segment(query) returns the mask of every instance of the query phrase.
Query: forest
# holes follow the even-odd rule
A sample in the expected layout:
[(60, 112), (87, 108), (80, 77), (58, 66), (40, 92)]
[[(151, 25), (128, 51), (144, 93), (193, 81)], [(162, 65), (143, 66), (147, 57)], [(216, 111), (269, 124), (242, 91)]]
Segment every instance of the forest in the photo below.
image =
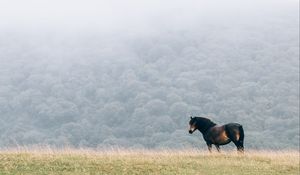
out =
[(252, 12), (250, 8), (239, 16), (232, 14), (213, 16), (208, 19), (202, 14), (186, 14), (181, 18), (156, 17), (144, 26), (139, 22), (121, 28), (122, 24), (110, 30), (101, 30), (101, 27), (70, 29), (34, 27), (1, 26), (0, 33), (0, 148), (21, 146), (48, 145), (55, 147), (71, 146), (77, 148), (109, 148), (113, 147), (157, 149), (166, 148), (175, 149), (192, 148), (207, 149), (200, 133), (188, 134), (188, 124), (190, 116), (200, 116), (207, 117), (219, 124), (234, 122), (241, 123), (245, 131), (245, 149), (299, 149), (299, 8), (290, 6)]

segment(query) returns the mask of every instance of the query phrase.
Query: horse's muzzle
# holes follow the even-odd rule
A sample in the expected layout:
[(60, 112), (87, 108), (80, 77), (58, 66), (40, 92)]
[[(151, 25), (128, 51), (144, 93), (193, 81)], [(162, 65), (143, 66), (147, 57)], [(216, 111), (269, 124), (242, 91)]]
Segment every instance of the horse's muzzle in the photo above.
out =
[(189, 133), (192, 134), (194, 132), (191, 130), (189, 130)]

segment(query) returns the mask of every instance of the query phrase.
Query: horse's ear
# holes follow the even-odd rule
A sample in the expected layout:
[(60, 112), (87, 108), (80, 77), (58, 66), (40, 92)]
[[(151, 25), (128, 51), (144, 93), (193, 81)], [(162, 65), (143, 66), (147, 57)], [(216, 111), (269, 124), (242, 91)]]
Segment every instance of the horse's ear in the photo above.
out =
[(191, 117), (190, 115), (190, 119), (193, 119), (192, 115)]

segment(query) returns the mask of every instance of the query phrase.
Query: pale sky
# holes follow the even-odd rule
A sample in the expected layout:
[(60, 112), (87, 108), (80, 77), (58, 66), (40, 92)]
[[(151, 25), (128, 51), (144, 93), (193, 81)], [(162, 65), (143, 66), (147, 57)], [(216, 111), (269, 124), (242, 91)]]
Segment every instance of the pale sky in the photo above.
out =
[(3, 28), (22, 28), (26, 29), (47, 28), (76, 29), (94, 28), (104, 30), (112, 30), (122, 28), (136, 28), (140, 30), (147, 30), (147, 28), (151, 28), (153, 24), (160, 25), (168, 24), (171, 28), (174, 25), (190, 25), (200, 20), (210, 20), (221, 19), (225, 17), (234, 20), (234, 18), (245, 17), (250, 13), (255, 18), (262, 14), (275, 13), (279, 12), (284, 9), (299, 5), (298, 0), (277, 0), (243, 1), (239, 0), (221, 1), (217, 0), (213, 1), (199, 0), (168, 0), (164, 1), (154, 0), (149, 1), (133, 0), (125, 0), (121, 1), (113, 0), (108, 1), (84, 0), (0, 0), (0, 26)]

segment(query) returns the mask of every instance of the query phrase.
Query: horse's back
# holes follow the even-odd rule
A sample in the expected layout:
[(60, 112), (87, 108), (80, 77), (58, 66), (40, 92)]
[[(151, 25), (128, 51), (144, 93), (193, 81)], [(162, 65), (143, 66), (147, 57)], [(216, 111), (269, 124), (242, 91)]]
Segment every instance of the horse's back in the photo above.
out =
[(238, 123), (228, 123), (223, 126), (227, 127), (241, 127), (242, 125)]

